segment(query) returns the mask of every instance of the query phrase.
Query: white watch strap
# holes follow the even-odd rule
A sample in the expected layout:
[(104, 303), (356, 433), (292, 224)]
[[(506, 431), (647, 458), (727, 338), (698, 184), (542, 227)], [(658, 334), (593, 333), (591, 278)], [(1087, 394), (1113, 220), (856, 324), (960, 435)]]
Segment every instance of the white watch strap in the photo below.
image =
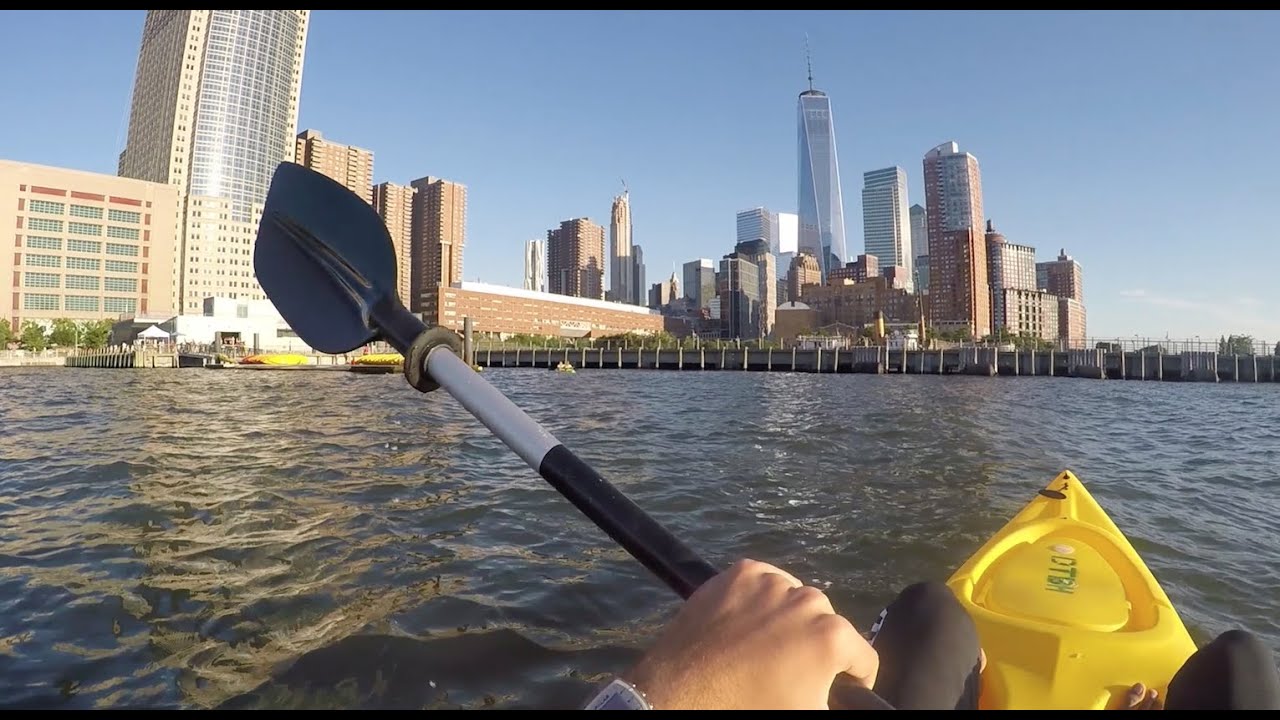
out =
[(649, 710), (653, 709), (641, 691), (620, 678), (615, 678), (596, 695), (587, 705), (584, 709), (591, 710)]

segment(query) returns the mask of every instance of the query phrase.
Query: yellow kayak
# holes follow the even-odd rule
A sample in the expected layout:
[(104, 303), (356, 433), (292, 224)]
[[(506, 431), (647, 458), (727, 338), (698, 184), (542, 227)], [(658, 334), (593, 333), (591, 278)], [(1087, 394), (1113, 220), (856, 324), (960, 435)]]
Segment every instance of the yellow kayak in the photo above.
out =
[(980, 709), (1103, 709), (1120, 707), (1127, 690), (1138, 681), (1166, 696), (1169, 680), (1197, 648), (1166, 594), (1127, 539), (1071, 471), (1061, 473), (953, 574), (947, 583), (973, 619), (988, 660), (980, 693)]
[(239, 364), (252, 365), (285, 365), (289, 366), (304, 365), (309, 364), (309, 359), (304, 355), (288, 353), (268, 353), (268, 354), (249, 355), (241, 360)]
[(387, 365), (398, 366), (403, 364), (404, 359), (402, 355), (398, 353), (376, 353), (359, 356), (350, 363), (353, 365)]

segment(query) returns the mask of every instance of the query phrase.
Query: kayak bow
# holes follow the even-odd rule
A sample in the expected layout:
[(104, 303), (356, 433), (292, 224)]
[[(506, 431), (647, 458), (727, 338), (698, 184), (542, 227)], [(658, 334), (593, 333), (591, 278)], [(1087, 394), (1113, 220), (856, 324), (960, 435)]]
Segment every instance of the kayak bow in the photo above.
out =
[(1099, 709), (1120, 707), (1129, 688), (1138, 681), (1166, 696), (1168, 683), (1196, 647), (1169, 599), (1138, 553), (1074, 474), (1064, 470), (956, 571), (947, 584), (974, 620), (988, 660), (980, 695), (980, 709)]

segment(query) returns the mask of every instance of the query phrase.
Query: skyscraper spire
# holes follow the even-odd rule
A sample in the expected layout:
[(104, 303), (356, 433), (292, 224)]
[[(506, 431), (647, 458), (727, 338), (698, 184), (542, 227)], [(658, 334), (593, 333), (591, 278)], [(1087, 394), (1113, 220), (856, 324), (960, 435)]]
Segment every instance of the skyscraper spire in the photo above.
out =
[(809, 90), (811, 91), (814, 89), (811, 60), (811, 55), (807, 32), (805, 35), (805, 45), (806, 61), (808, 80)]

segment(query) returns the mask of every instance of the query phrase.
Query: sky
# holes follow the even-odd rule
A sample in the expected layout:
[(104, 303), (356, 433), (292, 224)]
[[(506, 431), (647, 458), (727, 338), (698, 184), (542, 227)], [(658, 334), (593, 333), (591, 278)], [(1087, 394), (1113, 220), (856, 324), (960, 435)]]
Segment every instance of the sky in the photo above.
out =
[[(1280, 250), (1275, 211), (1280, 194), (1280, 148), (1275, 131), (1280, 111), (1280, 15), (1271, 13), (975, 12), (622, 12), (313, 11), (304, 67), (299, 127), (375, 151), (375, 183), (440, 176), (469, 186), (464, 279), (520, 286), (523, 243), (568, 218), (585, 216), (607, 227), (611, 200), (625, 182), (630, 190), (635, 242), (644, 247), (648, 283), (662, 280), (687, 259), (721, 257), (734, 249), (736, 212), (757, 206), (794, 213), (797, 193), (796, 99), (806, 86), (805, 37), (812, 49), (814, 84), (832, 96), (850, 257), (863, 251), (861, 177), (864, 171), (896, 165), (907, 170), (910, 202), (923, 204), (922, 158), (931, 147), (953, 140), (980, 161), (986, 214), (1010, 242), (1037, 247), (1037, 260), (1052, 260), (1062, 248), (1082, 264), (1089, 336), (1184, 338), (1238, 333), (1280, 341), (1277, 284)], [(3, 11), (0, 74), (0, 158), (114, 174), (124, 138), (144, 11)]]

